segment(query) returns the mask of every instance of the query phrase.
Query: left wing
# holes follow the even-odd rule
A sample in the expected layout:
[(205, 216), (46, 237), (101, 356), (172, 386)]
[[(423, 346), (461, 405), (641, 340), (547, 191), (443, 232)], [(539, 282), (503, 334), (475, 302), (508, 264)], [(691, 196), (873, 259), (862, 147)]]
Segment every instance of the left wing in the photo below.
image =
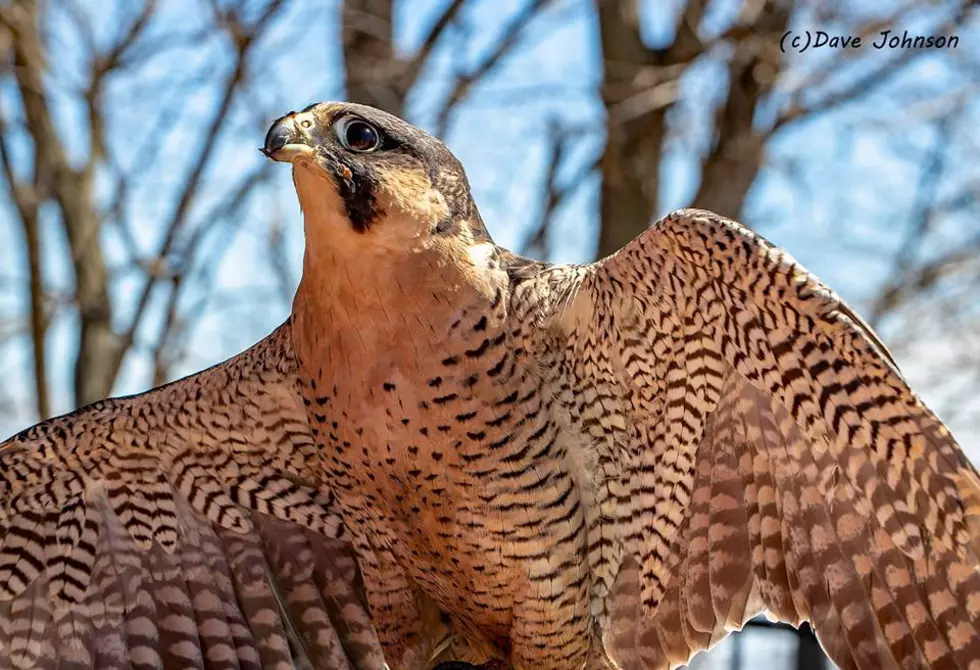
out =
[(0, 445), (0, 667), (87, 670), (245, 670), (323, 667), (377, 669), (384, 665), (371, 623), (357, 591), (357, 570), (332, 493), (321, 481), (315, 435), (308, 424), (287, 323), (247, 351), (207, 370), (143, 394), (104, 400), (30, 428)]
[(833, 293), (785, 253), (738, 224), (707, 212), (687, 209), (668, 216), (616, 254), (592, 266), (567, 272), (578, 277), (555, 323), (567, 344), (559, 361), (580, 426), (595, 439), (594, 515), (589, 521), (590, 567), (600, 582), (594, 601), (607, 653), (624, 668), (674, 668), (763, 610), (793, 625), (809, 619), (829, 656), (842, 668), (980, 668), (980, 584), (977, 561), (980, 479), (946, 428), (912, 392), (872, 331)]

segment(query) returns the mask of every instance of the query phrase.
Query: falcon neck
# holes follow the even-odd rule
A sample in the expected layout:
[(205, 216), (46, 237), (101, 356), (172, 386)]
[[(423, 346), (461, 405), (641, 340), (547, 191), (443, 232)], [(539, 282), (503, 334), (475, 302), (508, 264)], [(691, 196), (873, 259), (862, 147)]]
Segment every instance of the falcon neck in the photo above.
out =
[(505, 279), (489, 269), (484, 255), (442, 244), (402, 251), (366, 249), (356, 255), (344, 248), (308, 247), (305, 254), (303, 275), (294, 300), (294, 341), (300, 361), (320, 359), (327, 344), (332, 355), (358, 361), (406, 346), (416, 351), (437, 347), (442, 342), (461, 309), (489, 302), (499, 293), (499, 283)]

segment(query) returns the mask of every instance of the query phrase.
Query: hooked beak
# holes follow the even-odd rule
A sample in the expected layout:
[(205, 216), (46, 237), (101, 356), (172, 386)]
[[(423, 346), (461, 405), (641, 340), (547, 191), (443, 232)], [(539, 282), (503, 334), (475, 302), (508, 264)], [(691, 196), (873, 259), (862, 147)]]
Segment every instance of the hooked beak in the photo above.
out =
[(315, 153), (311, 136), (302, 126), (314, 127), (315, 122), (311, 114), (291, 112), (273, 123), (266, 135), (264, 145), (260, 150), (265, 156), (273, 160), (284, 162), (292, 162), (297, 156), (311, 156)]

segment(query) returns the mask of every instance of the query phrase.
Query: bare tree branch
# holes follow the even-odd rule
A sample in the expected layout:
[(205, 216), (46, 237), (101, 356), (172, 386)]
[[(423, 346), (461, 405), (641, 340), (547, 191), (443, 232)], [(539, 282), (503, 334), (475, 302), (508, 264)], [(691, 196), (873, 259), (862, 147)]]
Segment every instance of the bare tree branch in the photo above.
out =
[(29, 277), (29, 305), (35, 400), (35, 408), (39, 418), (48, 418), (51, 412), (47, 379), (46, 345), (47, 327), (47, 316), (44, 309), (45, 305), (38, 221), (38, 199), (33, 188), (19, 182), (14, 172), (6, 139), (7, 128), (5, 118), (0, 110), (0, 158), (7, 187), (19, 216), (24, 234)]
[(548, 232), (553, 220), (554, 213), (561, 201), (563, 193), (557, 186), (557, 174), (562, 161), (565, 145), (565, 138), (561, 128), (553, 119), (549, 129), (551, 151), (546, 162), (544, 185), (545, 198), (537, 222), (532, 226), (530, 235), (522, 246), (522, 252), (534, 256), (544, 259), (548, 258)]
[(100, 223), (92, 199), (92, 173), (87, 171), (76, 172), (70, 165), (56, 132), (43, 82), (45, 65), (44, 50), (37, 32), (38, 19), (36, 1), (22, 0), (0, 16), (14, 35), (14, 72), (24, 109), (27, 125), (34, 142), (35, 181), (40, 198), (53, 197), (58, 204), (62, 221), (71, 249), (80, 322), (79, 351), (76, 361), (75, 380), (75, 402), (81, 404), (106, 395), (115, 375), (98, 364), (113, 345), (107, 271), (98, 237)]
[(344, 0), (342, 6), (343, 40), (347, 96), (349, 100), (378, 107), (399, 116), (403, 114), (404, 90), (397, 82), (401, 68), (394, 54), (393, 39), (393, 0)]
[(507, 54), (511, 53), (521, 36), (533, 19), (541, 10), (549, 5), (554, 0), (531, 0), (509, 20), (497, 42), (477, 65), (464, 74), (457, 76), (452, 89), (438, 113), (434, 127), (434, 135), (443, 136), (446, 131), (449, 117), (459, 103), (464, 100), (472, 88), (493, 70)]
[[(213, 154), (216, 143), (227, 114), (244, 75), (247, 57), (251, 49), (282, 5), (282, 0), (274, 0), (267, 7), (260, 18), (248, 29), (244, 29), (233, 14), (226, 15), (229, 30), (233, 35), (236, 49), (233, 69), (225, 83), (222, 95), (204, 135), (204, 141), (182, 189), (180, 197), (170, 219), (164, 226), (165, 235), (156, 257), (164, 259), (169, 255), (200, 185), (202, 175)], [(150, 275), (145, 282), (139, 296), (133, 318), (123, 335), (109, 363), (114, 378), (128, 349), (132, 346), (137, 331), (143, 319), (156, 282), (155, 278)]]
[[(897, 278), (907, 278), (917, 252), (926, 241), (932, 219), (937, 191), (944, 171), (945, 161), (948, 150), (951, 124), (949, 115), (938, 122), (937, 137), (930, 157), (923, 168), (912, 207), (910, 224), (906, 236), (896, 252), (890, 276)], [(870, 311), (869, 323), (875, 328), (886, 314), (897, 306), (896, 300), (902, 295), (898, 291), (886, 289), (872, 305)]]
[(716, 113), (714, 146), (702, 162), (701, 182), (693, 201), (693, 206), (711, 210), (729, 217), (738, 217), (747, 194), (763, 162), (765, 135), (754, 127), (757, 108), (771, 91), (777, 79), (781, 58), (777, 47), (779, 36), (785, 31), (789, 18), (789, 11), (781, 2), (761, 4), (759, 12), (753, 21), (754, 33), (735, 44), (735, 53), (728, 63), (729, 88), (726, 100)]
[(667, 114), (675, 98), (677, 82), (703, 48), (697, 34), (706, 5), (699, 0), (691, 0), (683, 8), (673, 42), (659, 50), (648, 49), (641, 38), (638, 3), (633, 1), (600, 2), (598, 8), (604, 72), (602, 98), (607, 111), (605, 148), (601, 161), (599, 256), (603, 257), (622, 247), (648, 226), (656, 208), (659, 191), (661, 158), (668, 138)]
[(884, 286), (870, 311), (873, 317), (880, 321), (884, 314), (892, 310), (911, 293), (922, 294), (936, 286), (940, 280), (959, 273), (970, 264), (975, 263), (980, 250), (980, 235), (972, 239), (966, 240), (954, 250), (929, 261), (902, 276), (894, 278)]
[(427, 35), (418, 51), (408, 63), (402, 77), (401, 86), (403, 98), (417, 82), (419, 75), (427, 63), (433, 50), (447, 29), (460, 12), (466, 0), (451, 0), (436, 20)]

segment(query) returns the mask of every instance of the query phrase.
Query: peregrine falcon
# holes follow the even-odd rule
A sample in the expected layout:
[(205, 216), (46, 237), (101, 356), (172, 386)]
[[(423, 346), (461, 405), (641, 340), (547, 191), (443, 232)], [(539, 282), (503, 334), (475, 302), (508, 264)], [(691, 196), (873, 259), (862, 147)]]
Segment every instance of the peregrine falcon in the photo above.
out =
[(592, 265), (554, 265), (524, 258), (492, 243), (459, 162), (441, 142), (388, 113), (355, 104), (320, 103), (282, 117), (270, 128), (263, 150), (272, 159), (290, 163), (307, 233), (302, 277), (288, 322), (252, 349), (214, 368), (138, 397), (108, 400), (36, 426), (0, 446), (3, 540), (0, 550), (0, 666), (84, 668), (342, 667), (426, 670), (434, 666), (563, 670), (676, 668), (761, 612), (793, 625), (810, 620), (825, 650), (840, 668), (980, 668), (980, 575), (977, 571), (980, 478), (946, 428), (910, 389), (880, 339), (845, 303), (791, 257), (742, 225), (706, 211), (680, 210), (665, 217), (619, 252)]

